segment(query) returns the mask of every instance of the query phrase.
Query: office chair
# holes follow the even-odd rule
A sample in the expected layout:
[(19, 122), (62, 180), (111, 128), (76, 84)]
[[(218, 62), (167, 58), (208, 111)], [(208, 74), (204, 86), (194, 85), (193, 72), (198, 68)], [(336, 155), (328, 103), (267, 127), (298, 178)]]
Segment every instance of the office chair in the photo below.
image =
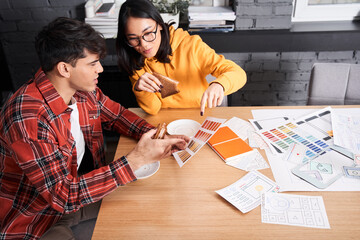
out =
[(315, 63), (312, 68), (309, 88), (307, 105), (355, 105), (360, 104), (360, 65), (356, 64), (338, 63)]

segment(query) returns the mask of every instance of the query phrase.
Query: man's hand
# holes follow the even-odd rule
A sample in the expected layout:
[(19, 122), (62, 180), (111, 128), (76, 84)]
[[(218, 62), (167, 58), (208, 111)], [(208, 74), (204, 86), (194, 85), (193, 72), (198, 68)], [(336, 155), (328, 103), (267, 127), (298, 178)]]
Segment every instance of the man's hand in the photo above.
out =
[(206, 103), (207, 105), (207, 107), (210, 108), (218, 106), (222, 103), (224, 96), (224, 89), (222, 85), (218, 83), (212, 83), (207, 89), (204, 93), (201, 100), (200, 109), (200, 115), (203, 116), (205, 109)]
[(175, 144), (173, 145), (171, 150), (171, 154), (180, 150), (184, 150), (189, 142), (190, 140), (190, 138), (188, 136), (184, 135), (165, 135), (164, 139), (183, 139), (185, 141), (185, 145), (184, 147), (182, 142), (178, 143), (180, 144)]
[(146, 72), (139, 78), (135, 85), (134, 89), (137, 91), (157, 92), (161, 92), (162, 85), (160, 81), (154, 76), (151, 74), (147, 72)]
[(169, 157), (172, 153), (176, 151), (185, 149), (187, 144), (190, 139), (186, 136), (181, 135), (167, 136), (163, 139), (152, 139), (156, 131), (154, 128), (143, 135), (133, 150), (126, 156), (129, 163), (133, 171), (137, 170), (137, 169), (146, 164), (152, 163), (164, 158)]

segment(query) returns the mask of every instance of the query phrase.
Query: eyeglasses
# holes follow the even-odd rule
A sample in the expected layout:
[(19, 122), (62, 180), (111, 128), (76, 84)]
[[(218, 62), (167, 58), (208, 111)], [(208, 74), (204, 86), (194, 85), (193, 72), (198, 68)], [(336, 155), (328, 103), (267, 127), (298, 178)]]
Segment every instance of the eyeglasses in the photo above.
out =
[[(140, 37), (145, 41), (148, 42), (152, 42), (156, 39), (156, 35), (158, 27), (158, 23), (157, 22), (155, 31), (146, 33)], [(140, 38), (138, 37), (136, 38), (131, 38), (127, 40), (127, 44), (131, 47), (136, 47), (140, 45)]]

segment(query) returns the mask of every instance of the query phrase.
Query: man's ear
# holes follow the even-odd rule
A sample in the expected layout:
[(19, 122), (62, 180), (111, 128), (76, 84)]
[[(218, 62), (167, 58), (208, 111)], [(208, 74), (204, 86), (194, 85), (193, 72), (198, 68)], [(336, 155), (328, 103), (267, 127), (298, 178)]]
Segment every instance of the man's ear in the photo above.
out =
[(70, 64), (63, 62), (59, 62), (56, 66), (58, 72), (62, 77), (69, 78), (70, 76)]

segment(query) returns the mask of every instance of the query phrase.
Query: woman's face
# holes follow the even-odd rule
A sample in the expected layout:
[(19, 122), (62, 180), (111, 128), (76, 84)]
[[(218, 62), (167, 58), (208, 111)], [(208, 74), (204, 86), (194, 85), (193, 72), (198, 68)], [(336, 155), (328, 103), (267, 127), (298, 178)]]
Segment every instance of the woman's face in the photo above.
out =
[(139, 53), (146, 58), (150, 58), (155, 56), (159, 48), (161, 41), (161, 37), (160, 30), (162, 30), (161, 26), (157, 24), (157, 22), (150, 18), (141, 18), (129, 17), (126, 26), (125, 35), (129, 44)]

